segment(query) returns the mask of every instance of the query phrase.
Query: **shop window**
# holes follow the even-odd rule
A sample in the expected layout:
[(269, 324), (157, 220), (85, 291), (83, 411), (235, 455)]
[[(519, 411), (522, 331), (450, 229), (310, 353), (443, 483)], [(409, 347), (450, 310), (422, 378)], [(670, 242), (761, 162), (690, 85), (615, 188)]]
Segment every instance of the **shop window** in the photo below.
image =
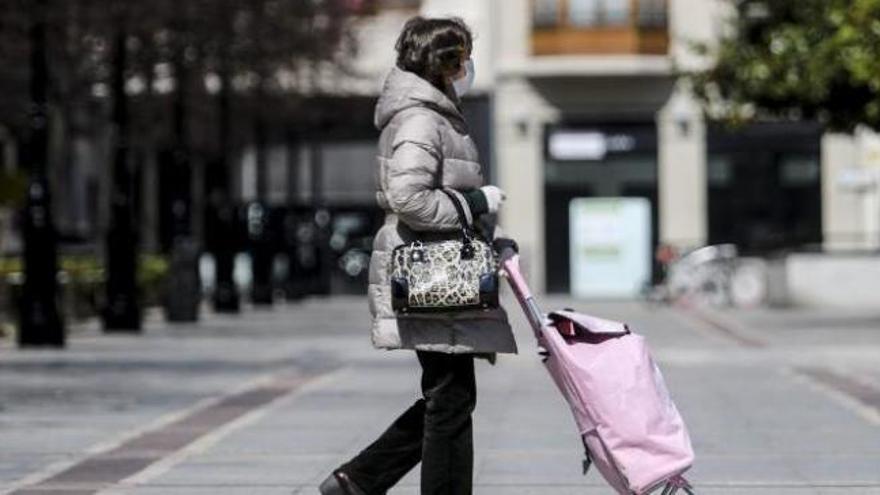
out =
[[(568, 125), (550, 126), (545, 129), (544, 156), (544, 229), (552, 240), (545, 245), (546, 291), (566, 293), (572, 289), (571, 278), (572, 255), (570, 246), (571, 212), (571, 201), (578, 198), (646, 198), (651, 205), (651, 228), (652, 250), (657, 244), (657, 131), (653, 124), (644, 122), (624, 123), (575, 123)], [(644, 262), (650, 263), (653, 257), (648, 254)]]
[(780, 184), (784, 187), (800, 187), (813, 185), (819, 181), (820, 175), (820, 164), (815, 156), (807, 155), (787, 155), (782, 157), (779, 169), (780, 175)]
[(795, 123), (760, 123), (733, 130), (711, 124), (707, 139), (708, 175), (707, 179), (709, 234), (709, 244), (735, 243), (743, 253), (762, 255), (781, 249), (799, 248), (819, 243), (822, 238), (820, 145), (822, 128), (812, 122)]
[(728, 157), (716, 156), (711, 156), (708, 158), (707, 171), (707, 178), (710, 186), (715, 187), (724, 187), (731, 183), (733, 171), (732, 170), (732, 162)]

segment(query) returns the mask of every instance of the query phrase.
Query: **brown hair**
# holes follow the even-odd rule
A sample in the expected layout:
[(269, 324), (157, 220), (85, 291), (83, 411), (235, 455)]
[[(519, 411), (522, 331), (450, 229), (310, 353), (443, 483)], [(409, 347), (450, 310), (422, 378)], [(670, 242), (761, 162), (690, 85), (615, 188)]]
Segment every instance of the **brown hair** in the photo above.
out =
[(415, 73), (445, 93), (447, 91), (444, 75), (457, 72), (461, 69), (462, 55), (471, 54), (473, 39), (471, 31), (462, 19), (456, 17), (444, 18), (426, 18), (418, 16), (411, 19), (406, 23), (396, 43), (397, 65), (400, 69)]

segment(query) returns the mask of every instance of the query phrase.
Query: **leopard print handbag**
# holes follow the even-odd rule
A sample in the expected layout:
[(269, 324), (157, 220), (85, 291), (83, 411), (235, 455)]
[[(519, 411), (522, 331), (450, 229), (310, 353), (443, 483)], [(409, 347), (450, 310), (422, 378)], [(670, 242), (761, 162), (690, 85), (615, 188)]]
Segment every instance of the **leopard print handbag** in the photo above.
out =
[(499, 287), (497, 271), (497, 257), (491, 245), (484, 240), (475, 236), (472, 228), (467, 222), (463, 208), (456, 196), (447, 190), (442, 190), (453, 202), (462, 226), (460, 239), (437, 241), (418, 241), (398, 246), (392, 251), (391, 268), (391, 297), (393, 309), (399, 313), (428, 312), (444, 312), (497, 307), (499, 303)]

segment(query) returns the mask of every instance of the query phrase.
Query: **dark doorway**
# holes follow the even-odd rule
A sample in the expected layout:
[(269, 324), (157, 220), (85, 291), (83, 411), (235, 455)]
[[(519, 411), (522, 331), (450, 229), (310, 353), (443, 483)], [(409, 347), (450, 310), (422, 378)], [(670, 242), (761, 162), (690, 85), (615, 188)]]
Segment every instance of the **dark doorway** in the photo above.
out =
[[(651, 228), (652, 248), (656, 248), (658, 236), (657, 193), (657, 151), (656, 128), (653, 123), (633, 123), (575, 124), (547, 127), (545, 144), (545, 234), (546, 290), (551, 293), (566, 293), (571, 291), (570, 268), (570, 229), (569, 204), (574, 198), (597, 197), (616, 197), (645, 198), (649, 200), (652, 210)], [(551, 142), (555, 133), (569, 134), (560, 154)], [(577, 143), (579, 133), (590, 143)]]
[(797, 123), (754, 124), (742, 130), (732, 131), (717, 127), (710, 129), (708, 147), (708, 171), (709, 243), (735, 243), (744, 253), (763, 254), (776, 250), (820, 243), (822, 234), (821, 215), (821, 180), (820, 149), (821, 129), (818, 125)]
[(547, 292), (554, 293), (564, 293), (570, 291), (570, 276), (569, 267), (570, 253), (569, 204), (572, 199), (594, 196), (589, 186), (579, 186), (567, 187), (563, 185), (554, 185), (548, 184), (545, 190), (545, 235), (546, 267), (547, 272), (546, 287)]

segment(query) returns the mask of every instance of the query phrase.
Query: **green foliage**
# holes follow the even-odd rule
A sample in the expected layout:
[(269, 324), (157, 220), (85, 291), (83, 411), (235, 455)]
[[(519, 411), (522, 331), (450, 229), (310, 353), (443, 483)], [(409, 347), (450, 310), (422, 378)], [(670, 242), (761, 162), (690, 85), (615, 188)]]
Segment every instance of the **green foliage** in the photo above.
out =
[(0, 257), (0, 283), (2, 283), (2, 280), (11, 275), (22, 272), (22, 263), (20, 258), (16, 257)]
[(137, 271), (137, 278), (142, 305), (149, 306), (161, 304), (164, 294), (166, 282), (169, 270), (169, 263), (167, 258), (160, 255), (140, 255)]
[[(103, 265), (94, 255), (64, 255), (59, 258), (59, 267), (64, 276), (60, 277), (66, 314), (74, 319), (95, 316), (103, 300), (105, 272)], [(138, 285), (141, 301), (144, 306), (152, 306), (160, 303), (164, 294), (169, 265), (167, 259), (162, 255), (140, 255), (137, 270)], [(10, 297), (11, 291), (10, 283), (14, 280), (21, 280), (20, 276), (23, 270), (21, 257), (0, 257), (0, 297)], [(9, 305), (9, 301), (0, 301), (0, 307), (4, 304)]]
[(74, 282), (85, 284), (99, 284), (103, 279), (103, 268), (95, 256), (79, 255), (74, 256), (62, 256), (59, 261), (61, 270), (67, 274), (68, 279)]
[(141, 255), (140, 257), (137, 276), (139, 284), (156, 284), (164, 280), (168, 273), (169, 269), (169, 263), (166, 257), (159, 255)]
[(816, 119), (837, 130), (850, 130), (861, 123), (880, 130), (880, 0), (732, 0), (735, 4), (737, 15), (732, 21), (731, 35), (714, 48), (699, 45), (698, 50), (717, 56), (717, 64), (708, 71), (692, 75), (698, 93), (713, 115), (733, 122), (754, 117), (797, 118)]

